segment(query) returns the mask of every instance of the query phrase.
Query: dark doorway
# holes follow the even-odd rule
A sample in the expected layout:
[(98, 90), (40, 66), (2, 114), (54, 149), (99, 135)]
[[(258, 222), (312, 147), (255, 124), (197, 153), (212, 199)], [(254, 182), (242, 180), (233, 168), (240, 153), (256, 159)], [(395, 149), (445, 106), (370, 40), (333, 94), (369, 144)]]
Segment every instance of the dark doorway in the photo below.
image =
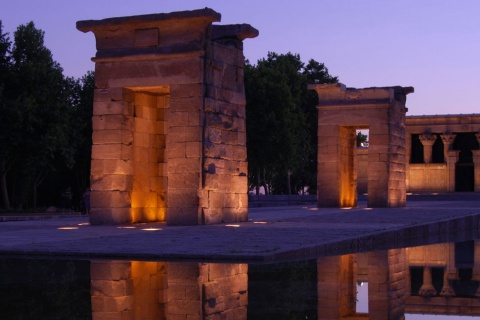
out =
[(475, 187), (474, 182), (474, 171), (473, 154), (471, 150), (475, 150), (479, 148), (478, 142), (476, 138), (475, 133), (470, 132), (468, 133), (457, 133), (453, 146), (454, 150), (460, 150), (458, 161), (456, 164), (455, 173), (455, 191), (460, 192), (473, 192)]

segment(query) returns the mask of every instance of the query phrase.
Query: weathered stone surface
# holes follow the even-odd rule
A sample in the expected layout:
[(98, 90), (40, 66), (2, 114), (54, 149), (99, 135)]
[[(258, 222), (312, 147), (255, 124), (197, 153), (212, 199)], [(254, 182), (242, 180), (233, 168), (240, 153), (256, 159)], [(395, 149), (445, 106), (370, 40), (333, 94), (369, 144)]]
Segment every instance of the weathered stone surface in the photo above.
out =
[(404, 122), (406, 109), (405, 104), (407, 94), (413, 92), (413, 88), (393, 87), (357, 89), (347, 88), (342, 84), (315, 84), (308, 87), (316, 91), (319, 97), (318, 134), (318, 170), (317, 185), (319, 206), (326, 207), (334, 206), (347, 207), (356, 206), (357, 200), (357, 161), (355, 161), (355, 129), (369, 129), (368, 169), (368, 206), (373, 207), (383, 206), (390, 207), (404, 206), (406, 197), (404, 184), (405, 164), (405, 145)]
[(225, 221), (246, 221), (248, 215), (244, 74), (243, 39), (257, 36), (258, 31), (248, 25), (210, 26), (212, 22), (220, 20), (220, 15), (209, 8), (201, 10), (77, 22), (77, 28), (84, 32), (93, 31), (97, 42), (95, 92), (93, 118), (92, 183), (92, 224), (165, 220), (170, 224), (184, 224), (213, 223)]

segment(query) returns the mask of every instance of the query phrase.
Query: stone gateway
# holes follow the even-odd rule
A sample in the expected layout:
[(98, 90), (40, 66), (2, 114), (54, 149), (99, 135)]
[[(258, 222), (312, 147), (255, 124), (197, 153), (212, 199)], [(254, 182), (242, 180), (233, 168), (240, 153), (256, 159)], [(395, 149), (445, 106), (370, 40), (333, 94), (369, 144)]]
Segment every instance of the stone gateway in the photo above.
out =
[(199, 10), (83, 21), (77, 22), (77, 30), (94, 33), (96, 39), (94, 108), (93, 113), (93, 138), (91, 172), (91, 202), (90, 223), (95, 224), (116, 224), (155, 221), (165, 221), (171, 225), (189, 225), (244, 221), (248, 219), (248, 197), (246, 143), (243, 39), (257, 37), (258, 31), (249, 25), (211, 25), (221, 20), (221, 15), (209, 8)]

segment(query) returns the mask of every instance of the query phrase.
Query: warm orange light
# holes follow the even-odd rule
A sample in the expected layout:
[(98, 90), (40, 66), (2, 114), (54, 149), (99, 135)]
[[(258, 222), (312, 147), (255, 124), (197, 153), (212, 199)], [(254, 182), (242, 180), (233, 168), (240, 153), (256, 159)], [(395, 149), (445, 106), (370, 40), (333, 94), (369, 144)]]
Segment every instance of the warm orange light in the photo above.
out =
[(58, 230), (74, 230), (78, 229), (78, 227), (59, 227)]
[(258, 221), (254, 222), (254, 224), (267, 224), (267, 222), (263, 221)]
[(77, 224), (80, 226), (90, 225), (90, 223), (79, 223), (81, 224)]
[(134, 229), (137, 227), (133, 226), (120, 226), (122, 227), (118, 227), (116, 228), (127, 229)]
[(240, 225), (236, 224), (228, 224), (225, 226), (230, 227), (240, 227)]

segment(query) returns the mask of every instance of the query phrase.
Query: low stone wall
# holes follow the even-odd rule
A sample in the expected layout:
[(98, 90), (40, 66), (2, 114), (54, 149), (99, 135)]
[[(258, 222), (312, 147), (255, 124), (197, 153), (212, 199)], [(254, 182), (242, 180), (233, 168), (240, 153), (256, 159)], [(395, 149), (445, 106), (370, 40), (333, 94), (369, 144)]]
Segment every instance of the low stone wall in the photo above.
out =
[(286, 206), (300, 205), (313, 204), (317, 204), (317, 195), (257, 195), (249, 195), (249, 208), (258, 207), (263, 207)]

